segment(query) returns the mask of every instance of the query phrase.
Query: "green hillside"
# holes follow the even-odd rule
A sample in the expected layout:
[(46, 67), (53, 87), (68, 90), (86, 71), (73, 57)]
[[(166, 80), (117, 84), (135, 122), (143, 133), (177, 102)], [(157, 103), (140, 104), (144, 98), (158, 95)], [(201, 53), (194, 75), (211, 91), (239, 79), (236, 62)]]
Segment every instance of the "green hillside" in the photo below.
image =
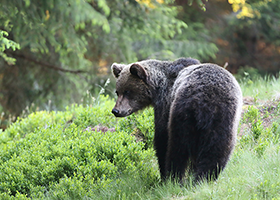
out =
[[(91, 98), (83, 105), (75, 105), (67, 107), (65, 112), (53, 112), (43, 111), (33, 112), (24, 118), (20, 118), (7, 129), (0, 133), (0, 199), (280, 199), (280, 129), (279, 124), (280, 116), (280, 100), (277, 99), (279, 79), (259, 79), (241, 81), (241, 86), (244, 93), (244, 102), (242, 119), (239, 128), (237, 145), (229, 163), (216, 182), (192, 185), (192, 177), (187, 177), (185, 187), (169, 181), (165, 184), (160, 182), (156, 158), (153, 149), (153, 110), (150, 108), (126, 118), (117, 119), (110, 113), (115, 101), (108, 97), (100, 96), (96, 99)], [(254, 90), (248, 90), (251, 86)]]

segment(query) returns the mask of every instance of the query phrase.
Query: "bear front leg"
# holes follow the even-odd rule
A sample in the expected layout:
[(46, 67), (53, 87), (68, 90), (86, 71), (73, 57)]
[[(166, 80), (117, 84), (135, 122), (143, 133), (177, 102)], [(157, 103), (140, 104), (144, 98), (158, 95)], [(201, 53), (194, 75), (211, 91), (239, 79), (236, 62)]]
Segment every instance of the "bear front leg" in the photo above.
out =
[(164, 129), (164, 127), (158, 128), (156, 127), (154, 139), (154, 145), (156, 153), (157, 159), (158, 157), (158, 161), (160, 172), (161, 178), (163, 181), (166, 177), (166, 168), (165, 170), (166, 162), (166, 156), (167, 148), (168, 136), (167, 129)]

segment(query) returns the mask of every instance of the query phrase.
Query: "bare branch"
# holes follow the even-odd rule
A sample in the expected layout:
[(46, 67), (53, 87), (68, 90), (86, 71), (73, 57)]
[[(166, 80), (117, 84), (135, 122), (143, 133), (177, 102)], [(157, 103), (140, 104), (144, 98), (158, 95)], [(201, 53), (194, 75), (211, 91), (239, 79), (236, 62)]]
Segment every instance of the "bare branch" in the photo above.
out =
[(84, 73), (88, 73), (87, 71), (81, 70), (74, 70), (66, 69), (56, 66), (50, 64), (42, 61), (37, 60), (34, 58), (21, 54), (13, 53), (9, 53), (11, 54), (15, 57), (22, 58), (26, 60), (30, 61), (39, 65), (43, 67), (59, 71), (64, 72), (72, 73), (75, 74)]

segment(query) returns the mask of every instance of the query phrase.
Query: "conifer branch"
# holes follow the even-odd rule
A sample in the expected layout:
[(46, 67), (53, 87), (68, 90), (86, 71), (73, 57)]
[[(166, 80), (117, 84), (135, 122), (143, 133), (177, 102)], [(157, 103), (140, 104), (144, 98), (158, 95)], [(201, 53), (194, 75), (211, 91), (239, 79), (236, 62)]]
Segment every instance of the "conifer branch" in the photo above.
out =
[(49, 63), (47, 63), (43, 61), (37, 60), (34, 58), (30, 57), (26, 55), (21, 54), (11, 53), (13, 56), (24, 59), (39, 65), (42, 67), (48, 68), (51, 69), (58, 71), (71, 73), (75, 74), (84, 73), (88, 73), (87, 71), (83, 70), (73, 70), (67, 69), (53, 65)]

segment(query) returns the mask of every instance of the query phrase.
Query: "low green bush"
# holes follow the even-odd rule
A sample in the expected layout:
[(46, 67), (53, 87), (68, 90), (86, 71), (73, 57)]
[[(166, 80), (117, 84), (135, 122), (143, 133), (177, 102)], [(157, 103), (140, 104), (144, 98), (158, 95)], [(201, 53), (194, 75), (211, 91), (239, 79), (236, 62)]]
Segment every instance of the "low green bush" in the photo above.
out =
[[(269, 116), (274, 114), (272, 112), (271, 114), (266, 112), (265, 108), (262, 108), (263, 112), (262, 114), (260, 110), (260, 109), (255, 106), (249, 106), (247, 110), (245, 111), (243, 116), (242, 123), (247, 125), (247, 129), (244, 130), (242, 134), (238, 143), (239, 147), (244, 148), (249, 148), (253, 150), (258, 156), (262, 156), (264, 153), (267, 147), (272, 146), (269, 144), (274, 143), (279, 143), (280, 136), (280, 132), (279, 123), (276, 122), (277, 117), (273, 117), (276, 119), (269, 119), (267, 123), (267, 127), (264, 127), (264, 120)], [(278, 110), (273, 111), (278, 113)]]
[(153, 148), (154, 128), (154, 117), (153, 110), (154, 109), (150, 108), (139, 113), (130, 115), (126, 118), (124, 118), (119, 121), (119, 125), (117, 128), (118, 131), (126, 131), (130, 132), (139, 140), (144, 142), (145, 144), (145, 149), (149, 148)]
[[(154, 151), (150, 148), (146, 148), (145, 142), (137, 141), (133, 134), (133, 130), (138, 129), (142, 131), (150, 137), (151, 132), (147, 133), (151, 128), (151, 125), (143, 124), (152, 117), (151, 111), (145, 111), (148, 113), (142, 113), (138, 116), (131, 116), (136, 123), (127, 123), (131, 118), (117, 120), (110, 112), (114, 104), (114, 101), (102, 96), (98, 103), (94, 105), (84, 106), (74, 106), (67, 108), (65, 112), (49, 112), (43, 111), (30, 114), (26, 119), (19, 119), (1, 134), (0, 147), (0, 199), (11, 197), (24, 198), (45, 198), (50, 195), (58, 199), (68, 198), (77, 199), (88, 196), (88, 192), (96, 191), (100, 191), (120, 181), (122, 176), (130, 176), (142, 181), (148, 185), (158, 180), (158, 173), (154, 163), (149, 161), (154, 158)], [(97, 125), (104, 126), (117, 129), (105, 132), (94, 130)], [(149, 116), (148, 120), (144, 116)]]

